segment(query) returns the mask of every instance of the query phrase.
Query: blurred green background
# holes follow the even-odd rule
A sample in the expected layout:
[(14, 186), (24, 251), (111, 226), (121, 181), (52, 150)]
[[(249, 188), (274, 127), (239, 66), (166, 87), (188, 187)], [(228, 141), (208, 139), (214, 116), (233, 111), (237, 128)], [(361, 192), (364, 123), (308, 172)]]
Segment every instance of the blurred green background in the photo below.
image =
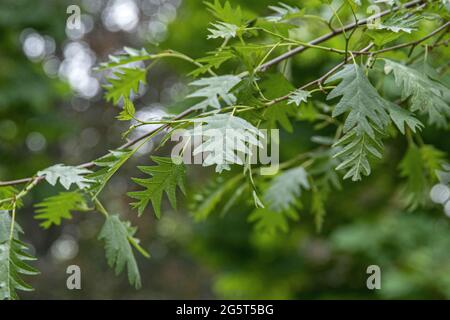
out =
[[(175, 213), (166, 203), (161, 220), (156, 221), (151, 211), (139, 218), (128, 206), (129, 198), (124, 194), (133, 187), (129, 177), (137, 175), (135, 165), (149, 162), (148, 153), (142, 153), (125, 166), (113, 179), (102, 196), (110, 210), (128, 218), (139, 227), (138, 235), (152, 255), (150, 260), (138, 258), (144, 287), (137, 291), (129, 286), (125, 275), (116, 276), (106, 265), (102, 243), (96, 239), (102, 223), (102, 216), (94, 214), (79, 214), (61, 227), (43, 231), (33, 217), (32, 202), (56, 192), (43, 182), (35, 191), (18, 214), (18, 220), (26, 232), (24, 239), (33, 245), (41, 275), (27, 279), (36, 291), (20, 295), (27, 299), (164, 299), (257, 298), (292, 299), (354, 298), (362, 299), (415, 298), (437, 299), (450, 298), (450, 222), (439, 205), (408, 213), (399, 200), (402, 182), (398, 173), (398, 164), (405, 150), (405, 142), (400, 138), (387, 146), (386, 157), (374, 167), (374, 174), (360, 183), (345, 182), (343, 190), (331, 195), (322, 233), (316, 232), (313, 216), (305, 210), (298, 222), (292, 223), (288, 233), (273, 235), (259, 233), (247, 222), (250, 206), (236, 206), (225, 217), (215, 213), (205, 222), (195, 223), (187, 209), (189, 200)], [(115, 120), (117, 109), (102, 100), (102, 77), (91, 70), (95, 65), (121, 50), (125, 46), (155, 50), (160, 47), (178, 50), (196, 58), (220, 44), (206, 38), (208, 25), (213, 19), (200, 0), (87, 0), (81, 1), (43, 0), (2, 0), (0, 4), (0, 181), (25, 177), (55, 163), (74, 165), (94, 159), (121, 144), (121, 133), (126, 127)], [(168, 61), (158, 65), (149, 76), (149, 86), (136, 103), (142, 113), (163, 112), (186, 93), (186, 73), (191, 67), (179, 62)], [(337, 62), (335, 56), (311, 50), (292, 60), (292, 83), (298, 85), (318, 77)], [(312, 131), (310, 124), (297, 123), (293, 134), (282, 133), (281, 157), (287, 159), (309, 145), (301, 133)], [(269, 14), (268, 6), (277, 2), (264, 0), (229, 1), (239, 5), (251, 15)], [(66, 289), (66, 267), (73, 264), (80, 265), (82, 273), (82, 291)], [(188, 191), (197, 191), (207, 183), (210, 170), (190, 167)], [(366, 288), (366, 268), (373, 264), (381, 266), (383, 289), (371, 291)], [(82, 31), (66, 30), (67, 7), (72, 4), (81, 6)], [(425, 141), (450, 153), (450, 140), (440, 133), (429, 130), (424, 133)], [(299, 27), (307, 41), (324, 32), (319, 23)], [(320, 1), (308, 1), (308, 8), (319, 7)], [(301, 7), (305, 1), (283, 1)], [(450, 57), (448, 49), (443, 61)]]

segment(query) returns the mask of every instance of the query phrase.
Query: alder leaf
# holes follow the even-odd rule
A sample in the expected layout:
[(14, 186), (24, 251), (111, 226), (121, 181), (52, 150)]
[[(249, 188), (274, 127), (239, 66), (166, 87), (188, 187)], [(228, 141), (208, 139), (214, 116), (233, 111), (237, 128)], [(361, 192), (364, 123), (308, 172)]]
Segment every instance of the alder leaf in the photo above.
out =
[(160, 219), (160, 210), (163, 193), (167, 195), (172, 207), (176, 208), (176, 190), (178, 186), (185, 195), (185, 180), (186, 170), (184, 164), (177, 164), (173, 162), (171, 158), (152, 156), (151, 159), (158, 165), (154, 166), (142, 166), (138, 167), (140, 171), (151, 176), (151, 178), (144, 179), (138, 178), (133, 178), (132, 180), (139, 185), (146, 189), (142, 191), (128, 192), (128, 196), (139, 201), (131, 204), (133, 208), (138, 209), (139, 214), (140, 216), (151, 201), (156, 217)]
[(389, 105), (389, 113), (392, 120), (402, 134), (405, 134), (405, 124), (412, 130), (412, 132), (416, 133), (416, 131), (421, 130), (424, 126), (419, 120), (414, 117), (412, 113), (405, 109), (401, 108), (394, 104)]
[[(19, 192), (17, 189), (11, 186), (3, 186), (5, 187), (0, 187), (0, 201), (2, 200), (11, 199), (11, 201), (2, 203), (0, 205), (0, 210), (12, 210), (13, 205), (13, 201), (12, 201)], [(16, 200), (16, 207), (19, 208), (23, 206), (23, 203), (21, 198), (17, 199)]]
[(379, 30), (387, 30), (396, 33), (402, 32), (409, 33), (413, 31), (417, 30), (416, 25), (424, 18), (422, 15), (414, 14), (406, 13), (408, 14), (395, 13), (387, 19), (381, 23), (375, 24), (375, 28)]
[(218, 39), (216, 38), (230, 39), (236, 37), (237, 32), (239, 29), (239, 27), (235, 25), (227, 23), (221, 22), (217, 22), (219, 23), (212, 23), (212, 25), (215, 29), (211, 28), (207, 28), (210, 33), (207, 38), (208, 39)]
[(333, 117), (349, 112), (344, 124), (344, 134), (353, 129), (359, 134), (366, 134), (373, 138), (375, 137), (374, 127), (384, 131), (389, 122), (389, 116), (386, 109), (389, 102), (383, 99), (369, 81), (361, 68), (354, 64), (346, 64), (343, 69), (335, 74), (327, 80), (327, 83), (340, 79), (342, 80), (337, 87), (332, 90), (327, 97), (327, 101), (342, 95), (342, 98), (333, 110)]
[(105, 240), (105, 248), (108, 265), (115, 270), (116, 275), (120, 274), (124, 269), (126, 265), (128, 272), (128, 279), (130, 284), (134, 285), (137, 290), (141, 287), (141, 279), (137, 263), (133, 253), (132, 246), (134, 247), (146, 257), (149, 257), (148, 253), (139, 245), (139, 240), (134, 237), (137, 229), (131, 226), (130, 222), (126, 221), (121, 221), (118, 215), (112, 215), (107, 217), (105, 222), (98, 237), (99, 240)]
[(236, 164), (243, 165), (246, 158), (250, 158), (253, 154), (253, 148), (262, 147), (262, 145), (258, 138), (263, 136), (261, 132), (255, 127), (244, 119), (232, 115), (222, 114), (216, 114), (216, 115), (193, 120), (194, 124), (199, 124), (189, 131), (188, 135), (195, 139), (195, 136), (202, 137), (203, 142), (193, 150), (193, 155), (203, 154), (205, 156), (203, 160), (203, 166), (207, 166), (216, 165), (216, 172), (220, 173), (224, 170), (230, 170), (230, 164)]
[(200, 66), (187, 75), (192, 75), (194, 78), (207, 72), (211, 69), (218, 69), (222, 64), (231, 59), (234, 58), (234, 54), (229, 50), (224, 49), (220, 50), (209, 52), (206, 56), (195, 60), (203, 66)]
[(120, 67), (124, 67), (131, 64), (150, 59), (151, 55), (143, 48), (139, 50), (127, 47), (124, 47), (124, 52), (118, 55), (109, 55), (109, 61), (107, 62), (100, 63), (99, 67), (94, 70), (100, 71)]
[(79, 189), (84, 189), (90, 186), (91, 180), (86, 176), (92, 172), (85, 168), (71, 166), (67, 166), (62, 164), (57, 164), (41, 171), (36, 174), (39, 176), (45, 176), (46, 181), (53, 186), (55, 186), (59, 179), (60, 184), (67, 190), (69, 190), (72, 184), (76, 184)]
[(39, 271), (29, 265), (28, 261), (37, 260), (27, 253), (28, 248), (23, 242), (19, 240), (19, 234), (24, 233), (16, 221), (14, 224), (14, 229), (11, 239), (10, 234), (12, 220), (8, 211), (0, 211), (0, 300), (11, 299), (18, 299), (16, 291), (33, 291), (33, 288), (22, 280), (21, 275), (35, 275), (39, 274)]
[(257, 208), (248, 216), (248, 221), (255, 223), (255, 229), (258, 231), (270, 234), (274, 234), (279, 231), (284, 232), (288, 232), (289, 228), (289, 220), (298, 221), (298, 214), (293, 210), (288, 210), (281, 212), (272, 211), (268, 208)]
[(298, 8), (297, 7), (293, 7), (279, 1), (278, 5), (273, 5), (269, 6), (269, 10), (270, 9), (275, 13), (271, 15), (266, 17), (265, 19), (270, 22), (285, 22), (291, 19), (301, 17), (304, 15), (304, 12)]
[(87, 206), (84, 198), (82, 194), (78, 192), (62, 192), (57, 195), (47, 198), (43, 201), (35, 205), (36, 210), (36, 214), (33, 218), (40, 220), (45, 220), (39, 224), (44, 228), (47, 229), (53, 225), (60, 225), (63, 218), (64, 219), (72, 219), (71, 211), (80, 210), (86, 210)]
[(306, 103), (309, 97), (311, 97), (311, 96), (310, 92), (304, 90), (298, 89), (291, 93), (291, 94), (289, 97), (288, 104), (294, 104), (299, 107), (302, 102)]
[(410, 98), (411, 110), (413, 112), (418, 111), (423, 114), (427, 114), (429, 119), (429, 123), (445, 128), (447, 125), (447, 119), (450, 118), (450, 107), (444, 99), (445, 94), (450, 94), (450, 90), (438, 82), (429, 77), (426, 73), (420, 72), (414, 69), (394, 61), (385, 59), (385, 73), (388, 74), (393, 72), (396, 84), (402, 89), (402, 99)]
[(121, 98), (125, 99), (129, 99), (132, 94), (137, 94), (138, 92), (140, 83), (146, 84), (146, 77), (147, 73), (146, 69), (138, 68), (127, 68), (123, 67), (118, 69), (118, 71), (114, 72), (114, 76), (107, 79), (109, 84), (105, 86), (106, 92), (105, 97), (107, 101), (112, 101), (114, 105), (117, 105)]
[(415, 144), (410, 144), (406, 153), (399, 166), (401, 177), (408, 179), (406, 185), (404, 192), (404, 196), (408, 207), (412, 210), (427, 203), (428, 200), (429, 186), (425, 173), (426, 171), (421, 159), (421, 153), (419, 148)]
[(308, 180), (308, 175), (306, 171), (303, 167), (299, 167), (287, 170), (275, 177), (272, 181), (269, 187), (264, 194), (265, 203), (267, 203), (270, 209), (275, 212), (282, 212), (292, 207), (298, 200), (300, 198), (302, 189), (309, 190), (310, 186)]
[(111, 178), (121, 167), (134, 153), (134, 150), (113, 150), (106, 155), (94, 161), (95, 165), (102, 168), (88, 175), (87, 178), (91, 180), (92, 184), (90, 189), (94, 194), (94, 198), (101, 192), (107, 183)]
[(193, 92), (186, 97), (191, 98), (198, 97), (207, 98), (202, 101), (194, 106), (192, 107), (195, 109), (205, 109), (209, 106), (217, 109), (221, 108), (220, 98), (229, 106), (235, 104), (237, 99), (236, 99), (235, 95), (230, 92), (232, 88), (236, 86), (241, 80), (240, 76), (230, 75), (225, 75), (216, 77), (202, 78), (191, 83), (188, 85), (199, 87), (203, 87)]
[[(194, 199), (193, 209), (192, 209), (194, 218), (198, 221), (202, 221), (207, 219), (214, 209), (216, 209), (218, 205), (226, 196), (230, 191), (235, 191), (238, 186), (239, 181), (241, 181), (243, 177), (242, 175), (236, 175), (235, 177), (225, 180), (221, 175), (215, 180), (206, 188), (202, 192), (195, 194)], [(231, 197), (235, 195), (234, 192)]]
[(133, 119), (135, 114), (135, 108), (133, 103), (130, 99), (126, 98), (124, 100), (124, 104), (123, 109), (120, 113), (116, 118), (121, 121), (128, 121)]
[(381, 153), (383, 146), (380, 137), (379, 138), (380, 133), (372, 137), (365, 133), (358, 133), (356, 129), (354, 129), (347, 133), (332, 146), (338, 151), (334, 154), (334, 158), (339, 158), (343, 160), (340, 163), (336, 168), (336, 170), (347, 170), (347, 171), (343, 178), (346, 179), (350, 178), (354, 181), (358, 181), (362, 179), (362, 175), (369, 176), (371, 172), (371, 167), (369, 161), (369, 157), (381, 159), (382, 155)]
[(234, 8), (230, 5), (229, 1), (225, 1), (223, 5), (221, 5), (221, 1), (217, 0), (214, 0), (214, 2), (205, 2), (206, 7), (207, 6), (209, 11), (213, 13), (213, 14), (217, 19), (221, 20), (226, 23), (235, 25), (240, 26), (243, 24), (246, 19), (239, 5)]

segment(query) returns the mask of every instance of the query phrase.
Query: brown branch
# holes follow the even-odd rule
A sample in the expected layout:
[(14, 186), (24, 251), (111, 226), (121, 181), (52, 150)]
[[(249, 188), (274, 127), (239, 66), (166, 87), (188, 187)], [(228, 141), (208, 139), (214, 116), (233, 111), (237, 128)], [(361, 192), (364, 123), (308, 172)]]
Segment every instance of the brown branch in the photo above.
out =
[[(134, 145), (140, 141), (145, 139), (158, 131), (163, 129), (169, 127), (169, 124), (165, 124), (156, 128), (151, 131), (132, 140), (131, 140), (117, 148), (118, 150), (122, 150)], [(36, 179), (39, 183), (45, 176), (37, 176), (20, 179), (8, 181), (3, 181), (5, 182), (0, 181), (0, 187), (6, 186), (10, 186), (27, 183), (31, 182)], [(194, 109), (187, 109), (175, 117), (173, 120), (177, 120), (181, 119), (194, 112)], [(90, 168), (95, 166), (95, 164), (92, 160), (91, 162), (87, 162), (80, 165), (77, 167), (84, 168)]]
[[(310, 45), (317, 45), (345, 32), (355, 28), (366, 24), (373, 19), (380, 18), (391, 13), (399, 10), (405, 8), (410, 8), (415, 6), (427, 2), (424, 0), (416, 0), (404, 4), (404, 5), (387, 10), (380, 13), (369, 18), (358, 21), (347, 25), (339, 29), (336, 29), (333, 31), (309, 42)], [(282, 61), (291, 57), (308, 49), (308, 46), (299, 46), (261, 65), (258, 71), (264, 71), (272, 66), (277, 64)]]

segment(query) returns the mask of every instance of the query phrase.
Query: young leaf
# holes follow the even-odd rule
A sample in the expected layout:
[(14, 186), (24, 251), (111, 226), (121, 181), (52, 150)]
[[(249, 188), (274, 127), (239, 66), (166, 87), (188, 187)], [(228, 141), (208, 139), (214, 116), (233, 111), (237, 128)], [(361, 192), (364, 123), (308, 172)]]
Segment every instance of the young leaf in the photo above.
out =
[(227, 23), (221, 22), (217, 23), (212, 23), (212, 24), (215, 29), (211, 28), (208, 28), (208, 31), (210, 31), (210, 33), (207, 38), (208, 39), (218, 39), (216, 38), (230, 39), (236, 37), (236, 34), (239, 29), (239, 27), (235, 25)]
[(105, 240), (105, 248), (108, 265), (115, 270), (116, 275), (120, 274), (126, 266), (128, 270), (128, 279), (130, 284), (134, 285), (137, 290), (141, 287), (141, 280), (139, 270), (132, 249), (132, 245), (147, 257), (149, 255), (139, 245), (139, 240), (134, 237), (137, 229), (131, 226), (130, 222), (121, 221), (118, 215), (112, 215), (107, 218), (98, 237), (99, 240)]
[(375, 28), (381, 30), (387, 30), (396, 33), (402, 32), (409, 33), (417, 29), (415, 27), (424, 17), (421, 15), (407, 13), (407, 14), (396, 13), (384, 21), (380, 23), (375, 25)]
[(90, 186), (91, 181), (86, 175), (92, 172), (85, 168), (76, 167), (72, 166), (67, 166), (62, 164), (58, 164), (48, 168), (37, 173), (38, 176), (45, 176), (46, 181), (53, 186), (55, 186), (59, 179), (60, 184), (67, 190), (69, 190), (72, 184), (76, 184), (79, 189), (84, 189)]
[(241, 78), (237, 76), (233, 75), (225, 75), (216, 77), (202, 78), (191, 83), (188, 85), (199, 87), (203, 87), (188, 95), (187, 98), (194, 97), (198, 97), (207, 98), (202, 101), (194, 106), (193, 108), (200, 109), (205, 109), (209, 106), (218, 109), (222, 108), (218, 98), (221, 98), (228, 105), (232, 105), (236, 103), (236, 99), (235, 95), (230, 92), (232, 88), (236, 86), (241, 80)]
[(194, 149), (193, 154), (196, 155), (203, 153), (207, 153), (206, 157), (203, 161), (203, 166), (207, 166), (216, 165), (216, 172), (221, 172), (224, 170), (229, 170), (231, 164), (236, 164), (243, 165), (246, 157), (251, 157), (253, 154), (252, 147), (263, 147), (257, 137), (262, 137), (262, 133), (255, 127), (244, 119), (231, 115), (221, 114), (217, 114), (213, 116), (196, 119), (192, 122), (201, 124), (188, 132), (191, 137), (202, 136), (204, 142)]
[(431, 181), (437, 181), (439, 177), (438, 177), (437, 173), (443, 166), (445, 162), (446, 157), (446, 153), (442, 151), (437, 149), (431, 145), (422, 145), (420, 148), (420, 152), (424, 167), (426, 168), (429, 177)]
[(388, 74), (393, 71), (396, 83), (402, 89), (402, 99), (410, 98), (412, 112), (418, 111), (429, 116), (429, 124), (434, 124), (441, 127), (447, 127), (447, 119), (450, 118), (450, 107), (444, 99), (444, 95), (450, 93), (450, 90), (438, 82), (429, 77), (426, 73), (419, 72), (414, 69), (399, 63), (389, 60), (385, 60), (385, 73)]
[(185, 194), (185, 179), (186, 171), (183, 164), (176, 164), (170, 158), (166, 158), (153, 156), (150, 158), (158, 165), (154, 166), (142, 166), (138, 167), (140, 171), (153, 177), (145, 179), (137, 178), (133, 178), (132, 180), (139, 185), (144, 187), (145, 190), (126, 193), (132, 198), (139, 201), (131, 204), (133, 208), (137, 208), (140, 216), (151, 201), (156, 217), (160, 219), (160, 213), (161, 201), (164, 191), (168, 197), (172, 207), (176, 208), (176, 188), (179, 187), (181, 191)]
[(223, 49), (208, 53), (208, 55), (204, 57), (195, 60), (202, 65), (188, 74), (196, 77), (203, 74), (207, 72), (211, 69), (218, 69), (222, 64), (231, 59), (234, 58), (234, 54), (229, 50)]
[(124, 104), (123, 109), (117, 117), (117, 119), (123, 121), (127, 121), (132, 120), (135, 114), (135, 108), (133, 103), (130, 99), (126, 98), (124, 100)]
[(205, 2), (205, 3), (209, 10), (218, 19), (226, 23), (235, 25), (240, 26), (243, 24), (246, 19), (239, 5), (235, 8), (231, 7), (230, 3), (227, 1), (224, 2), (223, 7), (220, 0), (214, 0), (214, 3), (210, 2)]
[(298, 221), (298, 214), (293, 210), (288, 210), (281, 212), (276, 212), (271, 210), (267, 208), (257, 208), (249, 215), (248, 220), (250, 222), (254, 222), (256, 230), (270, 234), (274, 234), (279, 231), (284, 232), (288, 232), (289, 227), (288, 220)]
[[(7, 186), (3, 187), (0, 187), (0, 200), (12, 199), (11, 200), (10, 202), (5, 202), (0, 204), (0, 210), (12, 210), (12, 202), (13, 198), (20, 192), (17, 189), (11, 186)], [(18, 208), (22, 207), (23, 203), (21, 199), (20, 198), (16, 200), (16, 207)]]
[(426, 176), (426, 170), (424, 167), (422, 162), (420, 149), (415, 144), (410, 144), (406, 153), (399, 166), (401, 176), (407, 179), (406, 187), (404, 193), (407, 205), (410, 209), (414, 209), (427, 203), (428, 200), (429, 186)]
[(274, 14), (266, 17), (265, 19), (270, 22), (285, 22), (289, 20), (294, 18), (301, 17), (305, 14), (296, 7), (293, 7), (281, 2), (277, 6), (273, 5), (268, 8), (275, 12), (274, 13)]
[(26, 291), (31, 291), (34, 289), (22, 280), (21, 275), (36, 275), (40, 273), (37, 270), (28, 265), (28, 261), (32, 261), (37, 259), (26, 253), (27, 247), (24, 243), (19, 240), (19, 234), (24, 232), (16, 222), (14, 225), (14, 230), (11, 237), (11, 227), (12, 221), (8, 211), (0, 211), (0, 300), (11, 299), (17, 299), (18, 297), (16, 292), (17, 290)]
[(134, 154), (133, 150), (113, 150), (108, 154), (94, 161), (95, 165), (101, 168), (97, 171), (92, 173), (86, 177), (93, 181), (90, 189), (94, 192), (94, 198), (102, 191), (104, 187), (111, 178), (130, 157)]
[(237, 175), (230, 179), (224, 180), (222, 176), (220, 176), (207, 188), (203, 192), (195, 194), (195, 202), (193, 206), (193, 215), (197, 221), (202, 221), (209, 217), (212, 211), (217, 208), (218, 204), (222, 201), (227, 193), (236, 189), (238, 182), (244, 177), (241, 175)]
[(86, 210), (87, 208), (84, 198), (82, 194), (78, 192), (62, 192), (57, 195), (47, 198), (43, 201), (35, 205), (36, 211), (35, 219), (44, 220), (40, 225), (47, 230), (52, 224), (57, 225), (61, 224), (62, 219), (72, 219), (71, 211), (80, 210)]
[(299, 107), (302, 102), (306, 103), (309, 97), (311, 97), (311, 94), (307, 91), (299, 89), (298, 89), (291, 93), (291, 94), (289, 97), (288, 104), (294, 104)]
[(147, 73), (146, 69), (138, 68), (127, 68), (123, 67), (118, 69), (118, 71), (114, 72), (114, 77), (108, 78), (109, 85), (105, 86), (106, 92), (105, 96), (107, 101), (112, 101), (116, 106), (121, 98), (127, 99), (131, 97), (129, 96), (134, 93), (138, 93), (140, 83), (146, 84), (146, 77)]
[(265, 203), (267, 203), (270, 209), (275, 212), (280, 212), (285, 211), (293, 206), (298, 200), (301, 195), (302, 189), (309, 190), (310, 186), (308, 181), (308, 177), (307, 173), (303, 167), (299, 167), (287, 170), (274, 178), (269, 187), (264, 194)]
[(101, 63), (97, 69), (99, 71), (115, 68), (132, 64), (138, 62), (151, 59), (151, 55), (144, 49), (137, 50), (132, 48), (124, 47), (124, 53), (117, 55), (109, 55), (109, 61), (107, 62)]

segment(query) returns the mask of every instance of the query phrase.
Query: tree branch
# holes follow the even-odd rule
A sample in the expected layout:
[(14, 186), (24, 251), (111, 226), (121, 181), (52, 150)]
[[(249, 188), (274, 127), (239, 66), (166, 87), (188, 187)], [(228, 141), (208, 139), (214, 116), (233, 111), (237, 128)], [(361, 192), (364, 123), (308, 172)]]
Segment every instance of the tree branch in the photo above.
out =
[[(281, 55), (261, 65), (257, 71), (263, 72), (272, 66), (277, 64), (318, 44), (330, 39), (335, 36), (343, 33), (347, 31), (368, 23), (370, 19), (365, 19), (349, 24), (324, 35), (309, 42), (309, 46), (300, 46)], [(125, 149), (150, 136), (156, 132), (163, 129), (168, 128), (171, 124), (164, 124), (145, 134), (132, 140), (131, 140), (117, 148), (119, 151)], [(43, 180), (44, 176), (34, 176), (26, 178), (8, 181), (0, 181), (0, 187), (17, 185), (32, 182), (37, 183)], [(372, 19), (379, 18), (403, 8), (410, 8), (426, 2), (425, 0), (415, 0), (405, 4), (401, 7), (397, 7), (380, 13), (370, 18)], [(343, 61), (320, 78), (305, 85), (301, 88), (306, 88), (319, 82), (319, 84), (331, 74), (340, 68), (347, 61)], [(179, 120), (196, 111), (190, 108), (176, 116), (173, 120)], [(82, 168), (90, 168), (95, 166), (95, 162), (91, 161), (78, 166)], [(271, 104), (287, 99), (289, 95), (270, 101)], [(373, 46), (369, 46), (359, 52), (355, 52), (356, 55), (363, 54)], [(393, 50), (397, 48), (391, 47), (390, 50)], [(444, 26), (448, 26), (448, 23)], [(403, 46), (398, 45), (402, 48)]]
[[(336, 29), (333, 31), (309, 42), (309, 46), (316, 45), (328, 40), (347, 31), (366, 24), (373, 19), (380, 18), (391, 13), (399, 10), (403, 8), (410, 8), (415, 6), (427, 2), (424, 0), (416, 0), (404, 4), (403, 6), (399, 7), (398, 6), (388, 10), (382, 12), (369, 18), (358, 21), (347, 25), (339, 29)], [(260, 66), (258, 71), (264, 71), (272, 66), (277, 64), (282, 61), (291, 57), (308, 49), (308, 46), (299, 46), (271, 60)]]

